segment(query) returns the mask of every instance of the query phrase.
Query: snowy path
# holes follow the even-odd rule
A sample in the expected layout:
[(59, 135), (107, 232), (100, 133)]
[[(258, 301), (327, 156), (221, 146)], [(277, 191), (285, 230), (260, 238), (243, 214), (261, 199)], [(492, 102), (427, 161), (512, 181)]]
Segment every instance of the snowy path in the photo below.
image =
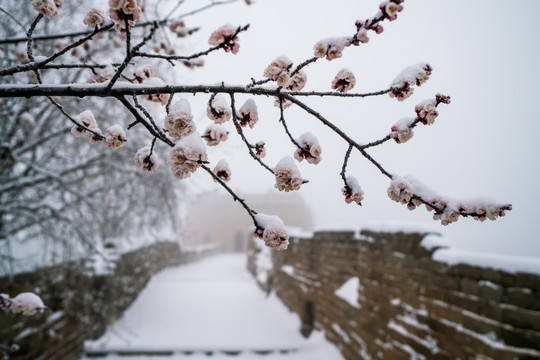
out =
[[(338, 360), (342, 358), (337, 349), (326, 341), (321, 333), (314, 332), (309, 339), (304, 339), (298, 331), (300, 324), (298, 316), (289, 312), (274, 295), (267, 299), (245, 268), (245, 255), (216, 255), (196, 263), (166, 270), (155, 276), (120, 320), (111, 327), (104, 336), (96, 341), (86, 342), (87, 359), (165, 359), (201, 359), (224, 360), (238, 359), (295, 360)], [(96, 357), (100, 353), (105, 356)]]

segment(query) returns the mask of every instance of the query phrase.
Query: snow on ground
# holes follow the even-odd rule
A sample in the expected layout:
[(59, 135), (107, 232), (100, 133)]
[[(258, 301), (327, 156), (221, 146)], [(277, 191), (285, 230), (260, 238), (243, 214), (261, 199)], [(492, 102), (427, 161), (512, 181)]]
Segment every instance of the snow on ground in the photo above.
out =
[[(102, 338), (86, 343), (86, 351), (113, 352), (102, 360), (129, 359), (125, 356), (115, 355), (114, 352), (172, 351), (174, 355), (158, 357), (162, 359), (195, 359), (209, 358), (205, 352), (213, 352), (211, 358), (215, 360), (228, 359), (254, 359), (337, 360), (342, 358), (337, 349), (325, 340), (321, 333), (313, 333), (308, 340), (299, 334), (300, 321), (298, 316), (288, 311), (282, 303), (273, 295), (267, 298), (245, 268), (246, 259), (244, 254), (215, 256), (193, 264), (165, 270), (154, 277), (121, 319), (111, 326)], [(158, 358), (148, 356), (133, 356), (140, 360)], [(237, 355), (226, 356), (225, 351), (241, 352)], [(271, 354), (258, 354), (257, 351), (273, 350)], [(195, 351), (190, 355), (181, 354), (183, 351)]]

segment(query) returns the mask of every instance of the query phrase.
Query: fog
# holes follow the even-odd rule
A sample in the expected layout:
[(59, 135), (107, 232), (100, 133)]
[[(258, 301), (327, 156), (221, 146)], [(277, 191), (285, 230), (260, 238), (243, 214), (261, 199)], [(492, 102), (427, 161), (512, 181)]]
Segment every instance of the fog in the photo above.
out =
[[(371, 224), (390, 223), (414, 223), (441, 233), (453, 246), (469, 250), (532, 256), (540, 256), (540, 244), (534, 231), (534, 214), (540, 195), (535, 188), (540, 182), (539, 153), (535, 141), (540, 129), (535, 103), (539, 92), (536, 86), (540, 79), (538, 41), (540, 37), (540, 24), (534, 17), (540, 6), (536, 1), (490, 2), (406, 1), (397, 21), (383, 24), (385, 31), (379, 35), (371, 34), (369, 44), (347, 48), (342, 59), (318, 62), (306, 68), (308, 83), (305, 90), (331, 91), (330, 83), (339, 69), (347, 67), (356, 75), (355, 93), (386, 89), (398, 73), (409, 64), (428, 62), (434, 69), (431, 79), (415, 91), (412, 97), (401, 103), (386, 96), (365, 99), (305, 99), (309, 104), (361, 144), (384, 137), (393, 123), (403, 117), (415, 116), (414, 105), (440, 92), (452, 96), (452, 104), (439, 106), (439, 116), (434, 125), (416, 128), (414, 138), (406, 144), (387, 143), (369, 152), (392, 174), (412, 175), (442, 194), (463, 199), (484, 197), (513, 204), (513, 209), (506, 217), (482, 223), (466, 218), (443, 228), (423, 208), (411, 211), (387, 198), (386, 192), (389, 182), (376, 168), (358, 154), (351, 157), (348, 173), (357, 177), (366, 194), (362, 207), (345, 203), (341, 194), (342, 181), (339, 175), (347, 144), (308, 114), (292, 107), (285, 114), (291, 131), (296, 138), (307, 130), (317, 135), (323, 150), (323, 161), (317, 166), (301, 163), (299, 167), (304, 177), (310, 180), (300, 191), (311, 205), (319, 228), (357, 228)], [(220, 81), (235, 84), (247, 84), (251, 78), (262, 79), (263, 70), (275, 57), (284, 54), (297, 64), (313, 55), (312, 47), (319, 39), (353, 34), (355, 20), (373, 16), (378, 9), (378, 1), (260, 0), (248, 7), (242, 2), (212, 9), (202, 15), (188, 18), (187, 25), (202, 25), (202, 30), (191, 41), (195, 49), (203, 48), (207, 38), (214, 29), (226, 23), (237, 25), (251, 24), (250, 30), (240, 35), (240, 52), (236, 55), (222, 52), (209, 56), (203, 69), (193, 71), (184, 69), (181, 75), (189, 83), (213, 83)], [(212, 149), (208, 154), (213, 167), (223, 156), (227, 156), (233, 172), (231, 187), (241, 192), (262, 192), (273, 186), (273, 177), (248, 157), (243, 144), (232, 134), (224, 154)], [(260, 120), (255, 129), (245, 132), (251, 142), (266, 140), (268, 149), (265, 161), (271, 166), (294, 150), (278, 122), (279, 112), (273, 105), (273, 99), (257, 98)], [(215, 187), (205, 174), (198, 174), (190, 181), (193, 191), (205, 191)], [(208, 120), (204, 118), (204, 99), (200, 99), (199, 114), (200, 127), (206, 127)]]

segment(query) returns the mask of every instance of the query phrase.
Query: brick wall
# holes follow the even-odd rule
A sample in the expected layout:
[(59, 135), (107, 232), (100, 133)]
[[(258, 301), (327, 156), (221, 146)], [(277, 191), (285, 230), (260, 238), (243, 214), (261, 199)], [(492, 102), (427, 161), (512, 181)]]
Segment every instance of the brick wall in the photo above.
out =
[[(422, 234), (363, 232), (358, 240), (352, 232), (317, 232), (312, 239), (293, 239), (287, 251), (273, 253), (272, 280), (263, 286), (270, 284), (287, 307), (301, 317), (301, 332), (307, 335), (313, 327), (324, 330), (327, 338), (339, 347), (347, 360), (372, 359), (540, 359), (540, 276), (523, 273), (512, 273), (466, 265), (450, 265), (435, 261), (430, 257), (436, 249), (428, 250), (421, 246)], [(335, 293), (345, 283), (355, 276), (358, 280), (351, 303)], [(249, 257), (250, 270), (254, 272), (254, 256)], [(257, 252), (253, 247), (250, 254)]]
[(21, 347), (18, 351), (11, 353), (11, 359), (23, 360), (36, 359), (77, 359), (82, 353), (84, 340), (97, 338), (103, 334), (108, 324), (112, 324), (135, 299), (141, 290), (146, 286), (152, 275), (169, 266), (175, 266), (196, 260), (206, 253), (181, 251), (177, 243), (167, 242), (159, 242), (147, 247), (124, 254), (114, 261), (114, 270), (108, 274), (96, 275), (90, 272), (85, 262), (74, 262), (41, 269), (35, 272), (18, 274), (12, 278), (0, 278), (0, 290), (13, 296), (21, 292), (30, 291), (38, 293), (50, 310), (34, 317), (26, 317), (19, 314), (0, 313), (0, 345), (9, 346), (16, 344)]

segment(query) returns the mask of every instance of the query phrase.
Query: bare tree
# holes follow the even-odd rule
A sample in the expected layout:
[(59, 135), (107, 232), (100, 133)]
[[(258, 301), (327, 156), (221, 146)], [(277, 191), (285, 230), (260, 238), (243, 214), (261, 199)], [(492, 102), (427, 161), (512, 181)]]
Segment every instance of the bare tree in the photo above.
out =
[[(295, 191), (308, 181), (302, 177), (294, 161), (305, 161), (315, 165), (320, 162), (322, 149), (312, 133), (292, 134), (287, 125), (286, 109), (291, 106), (300, 108), (348, 144), (341, 171), (345, 201), (361, 205), (363, 192), (357, 179), (347, 173), (348, 162), (352, 152), (357, 152), (379, 170), (389, 181), (388, 197), (412, 209), (423, 205), (444, 225), (457, 221), (459, 217), (471, 217), (477, 220), (494, 220), (512, 208), (509, 204), (484, 201), (454, 200), (438, 194), (416, 180), (392, 174), (369, 153), (370, 149), (392, 141), (402, 144), (412, 139), (414, 127), (434, 124), (442, 105), (450, 104), (450, 96), (438, 94), (412, 107), (410, 116), (395, 123), (385, 136), (363, 145), (303, 100), (309, 97), (341, 97), (355, 101), (365, 97), (388, 96), (402, 102), (411, 95), (415, 87), (423, 85), (431, 76), (432, 66), (424, 63), (411, 65), (398, 74), (390, 86), (368, 93), (351, 93), (356, 81), (353, 73), (345, 68), (339, 71), (332, 83), (333, 91), (303, 91), (307, 78), (307, 69), (315, 62), (340, 58), (348, 48), (367, 45), (369, 37), (382, 33), (384, 22), (396, 20), (403, 7), (403, 0), (384, 0), (374, 16), (351, 24), (350, 36), (331, 37), (315, 42), (313, 53), (296, 64), (285, 56), (279, 56), (265, 69), (263, 79), (252, 78), (251, 82), (242, 86), (200, 84), (191, 86), (167, 84), (154, 75), (160, 70), (144, 63), (151, 61), (173, 65), (200, 66), (204, 57), (218, 51), (238, 53), (242, 33), (249, 30), (249, 24), (221, 26), (212, 33), (204, 50), (193, 53), (178, 50), (171, 41), (160, 41), (159, 34), (166, 33), (165, 38), (187, 36), (198, 29), (186, 26), (176, 11), (184, 2), (179, 0), (173, 11), (150, 19), (145, 17), (141, 0), (109, 0), (108, 17), (102, 10), (92, 9), (83, 20), (90, 30), (34, 36), (34, 31), (41, 22), (54, 22), (61, 0), (34, 0), (33, 5), (39, 13), (26, 32), (26, 36), (2, 39), (0, 43), (14, 46), (25, 44), (26, 63), (9, 66), (0, 71), (0, 76), (14, 84), (0, 87), (0, 97), (13, 98), (48, 99), (53, 108), (73, 124), (73, 134), (89, 137), (92, 143), (106, 140), (110, 146), (120, 146), (126, 138), (123, 129), (110, 128), (104, 136), (91, 112), (64, 108), (54, 97), (106, 98), (123, 106), (124, 112), (131, 117), (127, 130), (138, 128), (152, 138), (138, 142), (141, 146), (134, 159), (142, 169), (151, 172), (159, 166), (158, 148), (170, 148), (167, 164), (177, 178), (184, 179), (201, 168), (242, 205), (255, 224), (255, 234), (264, 239), (266, 245), (282, 250), (287, 248), (288, 236), (283, 222), (276, 216), (257, 213), (227, 185), (231, 171), (226, 161), (220, 161), (213, 170), (209, 165), (206, 146), (216, 146), (230, 135), (220, 124), (230, 121), (252, 158), (276, 180), (276, 188), (281, 191)], [(279, 121), (286, 137), (297, 148), (292, 157), (286, 156), (274, 166), (263, 160), (266, 150), (264, 141), (253, 142), (247, 138), (245, 128), (256, 126), (259, 117), (255, 101), (251, 99), (242, 104), (238, 103), (238, 97), (245, 94), (265, 99), (270, 97), (279, 110)], [(89, 43), (121, 44), (121, 56), (74, 62), (66, 61), (66, 54), (83, 48)], [(208, 97), (207, 116), (215, 122), (199, 134), (196, 128), (190, 105), (186, 99), (174, 100), (175, 94), (189, 94)], [(92, 85), (64, 81), (54, 84), (43, 84), (42, 79), (49, 71), (65, 72), (74, 68), (95, 74)], [(34, 44), (61, 39), (67, 41), (62, 49), (34, 56)], [(160, 118), (149, 110), (148, 102), (163, 104), (166, 114)], [(30, 73), (37, 85), (24, 84), (19, 78), (22, 73)], [(211, 1), (200, 9), (229, 2)]]

